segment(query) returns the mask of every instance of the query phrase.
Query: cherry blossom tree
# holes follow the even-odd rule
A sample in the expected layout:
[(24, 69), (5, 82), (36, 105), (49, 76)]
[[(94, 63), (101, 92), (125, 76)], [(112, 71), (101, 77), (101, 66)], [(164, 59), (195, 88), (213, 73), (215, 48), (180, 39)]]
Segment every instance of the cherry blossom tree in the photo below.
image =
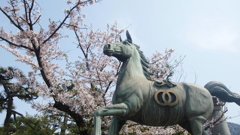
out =
[[(36, 110), (50, 112), (56, 114), (63, 112), (69, 115), (75, 121), (79, 134), (91, 134), (93, 127), (93, 119), (92, 114), (97, 108), (111, 104), (111, 97), (114, 90), (116, 80), (121, 63), (116, 59), (110, 58), (102, 54), (102, 48), (105, 44), (118, 41), (120, 36), (125, 30), (117, 28), (117, 22), (112, 25), (107, 25), (107, 30), (96, 30), (84, 23), (84, 19), (87, 15), (82, 13), (82, 9), (96, 2), (92, 0), (67, 0), (68, 9), (65, 9), (63, 13), (64, 17), (60, 20), (53, 20), (49, 19), (49, 22), (41, 22), (42, 15), (39, 3), (35, 0), (8, 0), (8, 5), (0, 5), (0, 11), (12, 25), (13, 31), (9, 31), (3, 27), (0, 28), (0, 46), (11, 53), (16, 57), (16, 61), (19, 61), (31, 67), (31, 71), (26, 71), (31, 82), (31, 87), (34, 89), (29, 89), (29, 92), (38, 93), (38, 96), (50, 101), (46, 103), (34, 103), (33, 106)], [(173, 49), (167, 49), (164, 53), (156, 52), (149, 60), (151, 64), (151, 71), (154, 73), (152, 78), (165, 78), (172, 73), (174, 69), (179, 63), (179, 60), (170, 64), (170, 58), (173, 52)], [(175, 128), (168, 128), (166, 129), (141, 126), (131, 122), (122, 129), (122, 134), (135, 133), (153, 134), (162, 132), (170, 134), (175, 132)], [(64, 49), (63, 40), (68, 37), (61, 31), (67, 31), (74, 34), (75, 38), (72, 47), (76, 47), (79, 51), (79, 55), (72, 58)], [(108, 128), (109, 122), (109, 117), (104, 117), (103, 130)]]

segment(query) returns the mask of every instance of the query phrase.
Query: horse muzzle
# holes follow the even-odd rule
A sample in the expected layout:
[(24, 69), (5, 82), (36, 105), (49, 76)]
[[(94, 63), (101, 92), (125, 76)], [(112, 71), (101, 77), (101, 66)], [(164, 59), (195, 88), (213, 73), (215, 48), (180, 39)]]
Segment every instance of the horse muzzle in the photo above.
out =
[(112, 45), (108, 44), (104, 46), (103, 51), (104, 54), (110, 56), (112, 56), (114, 52), (114, 49), (110, 46)]

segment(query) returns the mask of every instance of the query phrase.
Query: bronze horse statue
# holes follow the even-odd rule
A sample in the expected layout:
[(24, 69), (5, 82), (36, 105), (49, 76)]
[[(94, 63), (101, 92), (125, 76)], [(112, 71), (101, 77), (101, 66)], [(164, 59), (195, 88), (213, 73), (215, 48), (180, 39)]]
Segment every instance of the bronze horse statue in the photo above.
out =
[(227, 102), (234, 102), (240, 105), (240, 99), (239, 95), (231, 92), (222, 84), (218, 82), (210, 82), (203, 87), (194, 84), (186, 83), (175, 83), (175, 85), (171, 86), (167, 83), (151, 80), (150, 75), (151, 74), (148, 70), (149, 64), (142, 52), (137, 45), (133, 44), (131, 37), (128, 31), (126, 31), (127, 40), (112, 44), (105, 45), (103, 51), (106, 55), (115, 57), (119, 60), (123, 62), (118, 76), (115, 93), (114, 94), (112, 100), (113, 105), (107, 106), (95, 111), (94, 116), (94, 135), (101, 135), (101, 116), (113, 116), (108, 134), (111, 135), (118, 135), (122, 127), (128, 119), (140, 124), (152, 126), (165, 126), (178, 124), (193, 135), (207, 135), (208, 133), (204, 130), (203, 125), (211, 116), (214, 108), (212, 96), (216, 96), (220, 99)]

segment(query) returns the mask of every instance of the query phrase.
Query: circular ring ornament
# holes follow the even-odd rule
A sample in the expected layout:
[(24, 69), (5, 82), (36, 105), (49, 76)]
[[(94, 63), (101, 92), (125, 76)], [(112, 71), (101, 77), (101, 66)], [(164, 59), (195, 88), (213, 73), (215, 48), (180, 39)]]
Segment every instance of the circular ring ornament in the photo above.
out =
[(155, 100), (159, 105), (164, 106), (173, 106), (177, 105), (178, 101), (179, 101), (178, 98), (178, 97), (174, 91), (170, 90), (159, 90), (155, 92), (154, 97)]

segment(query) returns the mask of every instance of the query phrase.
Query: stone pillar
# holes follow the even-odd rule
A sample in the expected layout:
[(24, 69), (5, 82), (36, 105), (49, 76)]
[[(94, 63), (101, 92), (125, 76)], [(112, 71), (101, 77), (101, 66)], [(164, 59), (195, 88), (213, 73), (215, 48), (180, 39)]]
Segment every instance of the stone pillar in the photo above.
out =
[[(221, 120), (219, 121), (223, 121), (217, 125), (216, 125), (211, 129), (212, 135), (231, 135), (229, 130), (228, 125), (226, 121), (224, 116), (223, 116)], [(223, 109), (223, 104), (218, 104), (218, 99), (214, 97), (213, 99), (214, 103), (214, 109), (213, 113), (212, 118), (220, 117), (222, 115)]]

